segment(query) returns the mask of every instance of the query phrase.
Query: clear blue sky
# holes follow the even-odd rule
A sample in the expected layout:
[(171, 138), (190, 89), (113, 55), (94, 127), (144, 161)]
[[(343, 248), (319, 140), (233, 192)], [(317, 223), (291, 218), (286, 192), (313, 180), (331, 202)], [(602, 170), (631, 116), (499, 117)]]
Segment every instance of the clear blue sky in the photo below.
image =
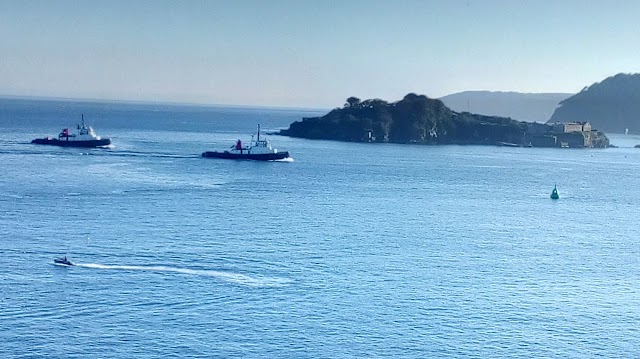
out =
[(484, 1), (476, 0), (409, 1), (255, 0), (191, 1), (64, 1), (0, 0), (0, 95), (21, 95), (202, 103), (305, 107), (333, 107), (341, 105), (348, 96), (397, 100), (410, 91), (436, 97), (466, 90), (493, 90), (531, 92), (577, 92), (583, 87), (620, 72), (640, 72), (640, 1), (628, 0), (595, 1), (543, 0)]

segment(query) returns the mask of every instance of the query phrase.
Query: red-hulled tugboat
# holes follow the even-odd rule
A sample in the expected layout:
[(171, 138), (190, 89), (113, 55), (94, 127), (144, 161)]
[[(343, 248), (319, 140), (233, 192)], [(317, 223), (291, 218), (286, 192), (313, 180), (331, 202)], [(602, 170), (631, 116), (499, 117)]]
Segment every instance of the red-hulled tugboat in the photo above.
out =
[(77, 133), (71, 135), (68, 128), (63, 129), (57, 138), (46, 137), (32, 140), (31, 143), (36, 144), (52, 145), (64, 147), (99, 147), (111, 145), (111, 138), (102, 138), (96, 135), (92, 127), (85, 125), (83, 115), (82, 117), (82, 125), (77, 125)]
[(253, 135), (249, 145), (250, 146), (243, 146), (241, 141), (239, 140), (228, 150), (222, 152), (214, 151), (209, 151), (202, 153), (202, 157), (211, 158), (234, 159), (245, 159), (263, 161), (270, 161), (286, 159), (290, 157), (289, 152), (287, 151), (280, 152), (276, 149), (272, 148), (271, 144), (268, 140), (260, 138), (260, 127), (258, 124), (257, 136), (254, 142)]

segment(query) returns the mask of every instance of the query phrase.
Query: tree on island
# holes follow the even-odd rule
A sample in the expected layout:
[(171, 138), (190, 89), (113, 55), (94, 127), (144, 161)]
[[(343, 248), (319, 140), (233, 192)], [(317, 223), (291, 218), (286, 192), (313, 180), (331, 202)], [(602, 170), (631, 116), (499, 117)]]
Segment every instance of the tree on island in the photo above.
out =
[(349, 107), (353, 108), (358, 107), (361, 101), (359, 98), (353, 96), (346, 99), (345, 107)]

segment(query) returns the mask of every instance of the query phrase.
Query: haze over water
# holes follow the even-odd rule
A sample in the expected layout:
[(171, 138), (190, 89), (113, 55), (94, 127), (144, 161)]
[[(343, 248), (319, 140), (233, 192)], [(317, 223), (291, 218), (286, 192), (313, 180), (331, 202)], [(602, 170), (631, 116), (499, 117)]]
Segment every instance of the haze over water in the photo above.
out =
[[(271, 163), (202, 159), (200, 152), (227, 148), (237, 139), (247, 140), (258, 123), (271, 132), (316, 111), (52, 101), (0, 100), (0, 160), (4, 167), (0, 180), (0, 256), (4, 271), (0, 278), (0, 357), (141, 358), (172, 357), (284, 357), (295, 358), (418, 357), (560, 357), (564, 358), (637, 357), (640, 339), (640, 246), (637, 241), (640, 194), (636, 189), (640, 163), (637, 136), (609, 136), (618, 147), (602, 150), (577, 150), (467, 146), (426, 146), (342, 143), (269, 136), (276, 148), (290, 151), (295, 161)], [(111, 149), (69, 149), (31, 145), (30, 139), (55, 134), (79, 121), (81, 113), (98, 134), (114, 140)], [(54, 256), (68, 255), (78, 266), (68, 268), (51, 265)], [(548, 198), (555, 183), (562, 197), (556, 202)]]

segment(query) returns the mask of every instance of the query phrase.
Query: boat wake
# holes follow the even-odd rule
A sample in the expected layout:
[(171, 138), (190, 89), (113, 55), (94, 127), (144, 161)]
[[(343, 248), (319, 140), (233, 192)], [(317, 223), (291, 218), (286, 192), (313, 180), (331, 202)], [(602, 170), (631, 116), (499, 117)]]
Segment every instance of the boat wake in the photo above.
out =
[(258, 277), (252, 277), (244, 274), (222, 271), (184, 268), (165, 266), (143, 266), (121, 265), (108, 265), (92, 263), (74, 263), (76, 267), (111, 270), (134, 271), (165, 272), (177, 273), (187, 275), (202, 276), (213, 277), (226, 282), (253, 287), (279, 287), (284, 286), (291, 282), (289, 279), (280, 278)]
[(146, 152), (142, 151), (120, 150), (112, 150), (107, 147), (108, 151), (94, 151), (90, 153), (90, 155), (101, 156), (133, 157), (144, 157), (167, 158), (185, 159), (194, 158), (200, 158), (200, 155), (196, 154), (178, 154), (159, 152)]

